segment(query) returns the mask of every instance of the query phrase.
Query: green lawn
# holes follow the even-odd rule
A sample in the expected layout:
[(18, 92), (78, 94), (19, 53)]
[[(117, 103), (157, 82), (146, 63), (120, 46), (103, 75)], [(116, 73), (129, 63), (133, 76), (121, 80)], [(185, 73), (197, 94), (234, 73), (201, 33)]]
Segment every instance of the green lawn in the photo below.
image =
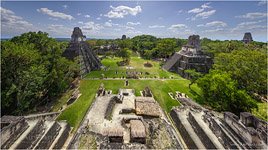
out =
[[(62, 112), (58, 119), (61, 120), (66, 120), (70, 125), (74, 127), (74, 132), (78, 128), (79, 124), (83, 118), (93, 101), (98, 88), (102, 82), (104, 85), (105, 89), (112, 90), (114, 94), (118, 93), (119, 88), (130, 88), (135, 89), (135, 93), (138, 97), (141, 91), (147, 86), (152, 90), (154, 97), (165, 111), (168, 112), (172, 109), (173, 106), (178, 106), (179, 102), (170, 98), (167, 92), (173, 92), (175, 95), (175, 91), (179, 91), (187, 94), (188, 96), (197, 101), (201, 104), (204, 102), (197, 94), (201, 95), (201, 90), (194, 84), (192, 87), (193, 91), (188, 88), (190, 81), (182, 78), (177, 74), (172, 73), (162, 70), (159, 62), (155, 61), (149, 61), (154, 67), (147, 68), (142, 65), (148, 61), (137, 57), (131, 57), (131, 61), (129, 65), (134, 68), (130, 71), (136, 71), (143, 72), (142, 77), (153, 78), (170, 78), (172, 77), (177, 80), (154, 80), (150, 79), (146, 80), (129, 80), (129, 86), (125, 87), (125, 80), (92, 80), (92, 78), (101, 78), (103, 73), (107, 78), (115, 78), (126, 77), (126, 66), (118, 66), (116, 62), (123, 60), (117, 57), (109, 57), (102, 60), (103, 65), (109, 68), (107, 71), (102, 70), (100, 71), (93, 71), (87, 75), (85, 79), (80, 81), (80, 91), (82, 94), (76, 101)], [(267, 120), (267, 107), (266, 103), (259, 103), (258, 105), (259, 109), (253, 111), (253, 114), (263, 119)], [(71, 93), (67, 93), (60, 99), (58, 103), (52, 110), (57, 110), (62, 105), (66, 103), (68, 95)], [(149, 72), (149, 75), (145, 75), (145, 72)], [(114, 73), (118, 70), (118, 74)]]
[[(78, 100), (65, 110), (61, 114), (58, 119), (61, 120), (67, 120), (70, 125), (74, 127), (74, 130), (76, 130), (87, 111), (87, 110), (92, 103), (97, 90), (100, 84), (104, 82), (105, 89), (109, 89), (113, 91), (113, 93), (118, 93), (119, 88), (131, 88), (135, 89), (135, 94), (140, 95), (139, 91), (143, 90), (146, 86), (150, 87), (156, 100), (158, 101), (160, 105), (165, 111), (169, 112), (173, 106), (179, 105), (179, 102), (170, 98), (167, 92), (172, 92), (179, 91), (187, 94), (189, 97), (194, 98), (197, 96), (191, 93), (188, 87), (189, 81), (187, 80), (167, 80), (163, 81), (149, 80), (129, 80), (129, 86), (124, 86), (124, 80), (82, 80), (80, 84), (80, 91), (82, 94)], [(200, 92), (196, 85), (193, 85), (193, 89), (198, 92)]]
[(253, 110), (253, 112), (252, 113), (256, 116), (264, 120), (268, 121), (268, 117), (267, 112), (268, 114), (267, 110), (268, 112), (268, 107), (267, 103), (263, 102), (265, 103), (260, 102), (256, 105), (258, 105), (258, 109)]
[[(148, 61), (138, 57), (131, 57), (130, 64), (127, 66), (118, 66), (117, 63), (118, 62), (122, 61), (122, 58), (116, 57), (108, 57), (102, 60), (102, 64), (108, 68), (108, 70), (94, 71), (93, 71), (85, 77), (88, 78), (101, 78), (103, 73), (104, 75), (104, 77), (111, 78), (117, 78), (126, 77), (126, 71), (135, 71), (144, 73), (139, 77), (154, 78), (168, 78), (172, 77), (178, 79), (182, 78), (178, 75), (177, 74), (162, 70), (159, 62), (157, 61), (148, 60)], [(145, 67), (144, 64), (148, 62), (150, 63), (154, 66), (150, 67)], [(127, 67), (133, 67), (133, 69), (127, 69)], [(116, 75), (116, 71), (118, 72)], [(148, 73), (150, 74), (146, 74), (146, 72)]]

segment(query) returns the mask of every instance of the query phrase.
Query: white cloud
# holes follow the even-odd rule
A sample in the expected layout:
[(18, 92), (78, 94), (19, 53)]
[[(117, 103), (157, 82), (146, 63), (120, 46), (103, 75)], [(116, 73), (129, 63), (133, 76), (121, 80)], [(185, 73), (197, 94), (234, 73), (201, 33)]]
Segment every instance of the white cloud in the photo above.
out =
[(182, 8), (181, 10), (178, 11), (178, 14), (184, 13), (183, 12)]
[(214, 14), (215, 14), (216, 10), (209, 10), (211, 11), (207, 11), (199, 13), (195, 16), (196, 18), (201, 17), (203, 19), (205, 19), (209, 17)]
[(135, 28), (134, 27), (126, 26), (124, 27), (129, 30), (134, 30)]
[(62, 7), (65, 9), (69, 8), (68, 7), (68, 5), (63, 5)]
[(69, 35), (72, 31), (74, 29), (70, 28), (69, 28), (63, 25), (59, 24), (50, 24), (52, 25), (48, 25), (47, 30), (49, 31), (47, 31), (50, 35), (59, 36), (64, 36)]
[(166, 26), (160, 25), (151, 25), (153, 26), (149, 26), (149, 28), (164, 28)]
[(189, 9), (188, 13), (199, 13), (205, 10), (202, 8), (195, 8), (190, 10)]
[(259, 23), (261, 23), (267, 21), (265, 20), (260, 20), (258, 21), (252, 21), (246, 22), (242, 22), (238, 24), (237, 25), (235, 28), (231, 29), (231, 32), (239, 31), (243, 31), (254, 30), (252, 29), (256, 30), (265, 29), (268, 27)]
[(142, 24), (139, 22), (134, 23), (136, 22), (127, 22), (127, 25), (134, 26)]
[(87, 18), (90, 18), (90, 15), (86, 15), (83, 17)]
[(253, 19), (258, 19), (267, 17), (267, 13), (255, 12), (251, 13), (248, 13), (244, 15), (239, 16), (235, 16), (238, 18)]
[(80, 24), (83, 24), (83, 22), (81, 21), (77, 22)]
[(227, 23), (226, 23), (222, 21), (214, 21), (204, 24), (197, 25), (197, 27), (223, 27), (227, 26)]
[(2, 33), (11, 32), (18, 32), (20, 33), (32, 30), (33, 29), (33, 25), (29, 22), (25, 20), (21, 17), (16, 15), (13, 11), (0, 7), (1, 13), (1, 23)]
[(133, 8), (126, 6), (121, 5), (121, 6), (116, 7), (110, 6), (112, 10), (110, 11), (105, 15), (103, 15), (109, 18), (124, 18), (124, 16), (129, 15), (129, 14), (135, 16), (142, 11), (141, 6), (137, 6)]
[(171, 25), (168, 29), (184, 29), (188, 27), (184, 24), (173, 24), (175, 25)]
[(211, 3), (206, 3), (202, 5), (201, 4), (200, 8), (194, 8), (188, 11), (188, 13), (194, 13), (194, 14), (203, 12), (205, 9), (213, 8), (212, 7), (208, 5)]
[(206, 33), (214, 33), (215, 32), (224, 31), (224, 29), (222, 28), (218, 28), (214, 29), (211, 29), (203, 31), (201, 32)]
[(101, 18), (99, 17), (95, 18), (98, 20), (101, 20)]
[(92, 21), (88, 22), (87, 22), (83, 24), (82, 29), (86, 31), (97, 31), (103, 29), (103, 26), (99, 24), (97, 24)]
[(39, 8), (41, 9), (37, 9), (37, 11), (43, 14), (49, 15), (49, 16), (62, 19), (70, 20), (74, 19), (74, 17), (70, 15), (68, 15), (64, 13), (54, 11), (47, 8)]
[(109, 21), (104, 23), (104, 26), (108, 27), (117, 26), (120, 24), (111, 23), (113, 22), (110, 20)]
[(209, 8), (213, 8), (212, 7), (208, 5), (211, 3), (206, 3), (202, 5), (201, 4), (201, 8), (205, 9)]
[(259, 2), (258, 1), (258, 6), (266, 5), (267, 4), (267, 0), (263, 0)]

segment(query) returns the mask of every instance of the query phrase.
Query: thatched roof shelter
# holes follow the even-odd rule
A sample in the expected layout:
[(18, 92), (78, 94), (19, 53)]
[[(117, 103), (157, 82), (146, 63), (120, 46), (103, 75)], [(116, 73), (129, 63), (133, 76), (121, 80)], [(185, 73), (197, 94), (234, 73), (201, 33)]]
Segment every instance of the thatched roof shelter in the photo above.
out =
[(118, 128), (120, 127), (116, 128), (107, 128), (103, 130), (105, 131), (102, 132), (104, 136), (115, 137), (123, 137), (124, 132), (123, 134), (123, 128)]
[(145, 138), (146, 136), (146, 132), (145, 127), (141, 120), (130, 120), (130, 125), (131, 135), (130, 133), (131, 138)]
[(153, 97), (136, 97), (135, 101), (136, 113), (138, 115), (150, 116), (155, 117), (159, 117), (160, 113), (159, 106), (156, 102)]

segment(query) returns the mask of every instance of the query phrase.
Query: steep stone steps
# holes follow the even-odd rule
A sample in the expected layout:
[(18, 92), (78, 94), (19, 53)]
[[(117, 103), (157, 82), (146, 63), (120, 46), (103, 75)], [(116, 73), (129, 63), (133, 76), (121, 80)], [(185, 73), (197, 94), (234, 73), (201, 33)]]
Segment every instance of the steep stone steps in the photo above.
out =
[(162, 68), (168, 71), (172, 68), (172, 66), (182, 57), (178, 54), (176, 53), (175, 52), (173, 56), (170, 57), (172, 58), (169, 58), (165, 64), (164, 64)]
[(185, 143), (189, 149), (206, 149), (206, 148), (198, 136), (195, 132), (188, 120), (188, 110), (184, 111), (174, 110), (174, 108), (171, 112), (171, 116), (174, 121), (175, 124), (181, 135), (182, 136)]
[(207, 124), (202, 120), (202, 115), (199, 111), (199, 113), (193, 113), (189, 112), (189, 116), (188, 119), (195, 131), (199, 137), (202, 141), (206, 148), (211, 149), (224, 149), (223, 145), (218, 141), (216, 136), (214, 134), (209, 128)]
[(58, 123), (60, 127), (60, 131), (59, 129), (58, 134), (57, 136), (51, 144), (52, 145), (48, 148), (51, 149), (61, 149), (69, 136), (70, 130), (71, 132), (71, 127), (69, 125), (66, 121), (59, 121)]
[(41, 138), (45, 132), (47, 127), (47, 125), (44, 120), (38, 120), (38, 121), (34, 127), (29, 133), (30, 134), (26, 135), (24, 139), (20, 142), (16, 148), (17, 149), (32, 149)]
[[(6, 137), (8, 136), (10, 138), (5, 141), (4, 142), (2, 138), (2, 140), (1, 143), (2, 141), (1, 149), (7, 149), (11, 147), (18, 139), (29, 127), (28, 123), (25, 121), (26, 122), (22, 122), (24, 123), (20, 125), (17, 125), (15, 131), (13, 133), (7, 132), (4, 134), (1, 133), (1, 137), (4, 138), (2, 137)], [(13, 129), (15, 128), (11, 129), (11, 130), (15, 130)], [(9, 135), (4, 135), (7, 134)]]
[(48, 149), (51, 145), (56, 137), (57, 137), (58, 133), (61, 128), (61, 126), (55, 121), (46, 121), (45, 124), (46, 122), (47, 129), (44, 134), (38, 142), (34, 148), (35, 149)]
[(27, 122), (29, 126), (26, 131), (22, 134), (20, 136), (11, 146), (10, 149), (16, 149), (21, 143), (30, 133), (37, 125), (37, 123), (40, 121), (36, 120), (31, 120), (33, 121), (27, 121)]

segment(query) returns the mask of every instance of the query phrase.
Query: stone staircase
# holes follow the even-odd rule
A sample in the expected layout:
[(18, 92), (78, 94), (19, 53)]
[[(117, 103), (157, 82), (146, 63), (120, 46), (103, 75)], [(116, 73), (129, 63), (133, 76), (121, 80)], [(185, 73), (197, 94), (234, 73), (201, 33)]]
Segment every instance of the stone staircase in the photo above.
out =
[[(12, 122), (7, 126), (3, 127), (1, 130), (1, 134), (2, 138), (5, 138), (1, 141), (6, 141), (1, 143), (1, 149), (61, 149), (69, 136), (71, 129), (67, 122), (63, 121), (47, 120), (41, 118), (31, 119), (25, 119), (25, 117), (22, 121), (16, 122)], [(25, 124), (23, 129), (21, 128), (17, 128), (23, 121)], [(3, 120), (1, 120), (1, 125), (3, 124)], [(5, 136), (9, 134), (11, 134), (9, 136)]]
[(174, 53), (173, 57), (172, 55), (171, 58), (169, 58), (163, 66), (162, 68), (168, 71), (173, 67), (173, 66), (181, 57), (178, 53)]

